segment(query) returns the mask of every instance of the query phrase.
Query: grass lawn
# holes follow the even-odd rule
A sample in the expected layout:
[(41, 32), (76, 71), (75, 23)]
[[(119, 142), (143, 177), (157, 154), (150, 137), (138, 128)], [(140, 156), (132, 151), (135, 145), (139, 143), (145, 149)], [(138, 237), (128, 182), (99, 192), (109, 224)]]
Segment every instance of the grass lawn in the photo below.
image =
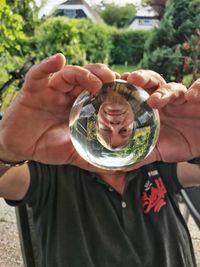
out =
[[(129, 65), (123, 64), (125, 65), (111, 65), (109, 66), (112, 70), (117, 72), (121, 74), (125, 72), (131, 72), (135, 70), (139, 70), (141, 67), (137, 65)], [(184, 76), (183, 81), (182, 81), (185, 86), (188, 87), (192, 84), (192, 75), (190, 74), (188, 74)]]
[(140, 68), (137, 66), (129, 65), (125, 65), (125, 64), (123, 65), (111, 65), (110, 67), (112, 70), (117, 72), (121, 74), (125, 72), (131, 72)]

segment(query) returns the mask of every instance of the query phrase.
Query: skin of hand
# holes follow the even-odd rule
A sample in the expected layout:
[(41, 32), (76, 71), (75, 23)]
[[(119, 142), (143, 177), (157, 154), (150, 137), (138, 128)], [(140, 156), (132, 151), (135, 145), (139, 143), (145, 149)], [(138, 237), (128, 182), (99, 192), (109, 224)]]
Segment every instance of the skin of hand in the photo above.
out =
[[(151, 95), (148, 100), (148, 105), (159, 110), (161, 125), (159, 138), (155, 148), (152, 152), (146, 159), (139, 163), (134, 165), (131, 169), (135, 169), (141, 166), (155, 161), (174, 162), (182, 162), (200, 156), (199, 131), (200, 133), (200, 111), (199, 107), (200, 95), (200, 78), (187, 90), (184, 85), (176, 83), (160, 83), (159, 87), (156, 91), (155, 88), (150, 90)], [(135, 78), (138, 74), (133, 73), (126, 76), (128, 81), (134, 83)]]
[(94, 64), (83, 67), (65, 65), (65, 57), (61, 54), (57, 54), (32, 67), (26, 76), (23, 87), (4, 114), (3, 118), (0, 122), (0, 158), (6, 161), (17, 161), (29, 159), (46, 163), (56, 164), (73, 163), (87, 168), (88, 163), (79, 157), (72, 145), (69, 134), (68, 124), (69, 114), (74, 101), (81, 92), (86, 89), (90, 91), (94, 94), (99, 91), (103, 83), (115, 81), (115, 73), (110, 70), (103, 64)]
[[(90, 64), (83, 67), (65, 65), (65, 57), (61, 54), (56, 54), (31, 68), (26, 77), (25, 82), (23, 87), (5, 113), (3, 118), (0, 123), (0, 158), (5, 160), (14, 161), (26, 159), (30, 159), (50, 164), (63, 164), (70, 163), (91, 171), (106, 173), (108, 170), (103, 170), (91, 165), (81, 158), (75, 150), (70, 140), (68, 124), (69, 114), (72, 106), (76, 98), (85, 88), (95, 94), (99, 91), (103, 83), (114, 81), (118, 76), (102, 64)], [(149, 70), (142, 70), (124, 74), (120, 77), (128, 82), (144, 88), (150, 95), (147, 103), (153, 108), (158, 109), (160, 115), (161, 125), (161, 129), (159, 138), (156, 147), (146, 159), (130, 168), (127, 171), (152, 162), (161, 160), (169, 162), (187, 160), (200, 155), (200, 149), (197, 145), (198, 141), (198, 131), (200, 124), (198, 117), (199, 104), (195, 97), (200, 91), (200, 87), (199, 83), (194, 84), (189, 91), (182, 84), (168, 83), (158, 74)]]

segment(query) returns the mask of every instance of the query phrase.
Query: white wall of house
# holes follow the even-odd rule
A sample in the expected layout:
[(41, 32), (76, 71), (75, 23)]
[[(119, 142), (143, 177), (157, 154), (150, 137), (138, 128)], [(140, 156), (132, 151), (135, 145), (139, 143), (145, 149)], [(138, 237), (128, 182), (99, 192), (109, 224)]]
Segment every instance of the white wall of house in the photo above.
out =
[(128, 29), (147, 29), (145, 30), (151, 29), (157, 27), (159, 27), (160, 23), (161, 22), (157, 19), (149, 18), (148, 17), (144, 18), (145, 17), (141, 18), (141, 17), (139, 18), (135, 18), (133, 22), (128, 26)]
[(147, 29), (145, 30), (151, 29), (155, 27), (159, 27), (160, 23), (159, 19), (157, 19), (158, 14), (156, 12), (151, 6), (144, 6), (146, 7), (142, 7), (137, 11), (136, 15), (130, 24), (129, 23), (128, 29)]

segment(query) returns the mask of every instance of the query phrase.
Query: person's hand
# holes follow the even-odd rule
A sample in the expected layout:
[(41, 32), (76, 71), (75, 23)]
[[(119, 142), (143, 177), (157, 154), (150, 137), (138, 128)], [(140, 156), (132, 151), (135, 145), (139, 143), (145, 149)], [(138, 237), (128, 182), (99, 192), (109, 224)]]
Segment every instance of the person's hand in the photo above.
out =
[(88, 168), (86, 162), (80, 158), (72, 145), (69, 134), (68, 122), (70, 110), (77, 96), (85, 89), (95, 93), (101, 88), (103, 83), (108, 82), (113, 82), (116, 75), (103, 64), (91, 64), (84, 67), (65, 65), (65, 57), (61, 54), (57, 54), (32, 67), (26, 76), (24, 85), (5, 113), (0, 123), (0, 159), (7, 161), (17, 161), (29, 159), (45, 163), (56, 164), (71, 163), (82, 166)]
[[(142, 87), (147, 90), (151, 94), (148, 100), (148, 104), (153, 108), (158, 109), (160, 117), (161, 125), (159, 138), (155, 148), (147, 158), (139, 163), (134, 165), (131, 169), (140, 167), (140, 166), (157, 161), (172, 162), (177, 162), (186, 161), (200, 156), (200, 141), (199, 137), (200, 133), (200, 111), (199, 107), (200, 97), (200, 80), (197, 80), (188, 91), (183, 84), (175, 83), (170, 83), (166, 84), (162, 77), (157, 74), (144, 70), (140, 72), (134, 72), (126, 77), (127, 81)], [(155, 87), (149, 85), (156, 76), (158, 86), (156, 89), (156, 80), (154, 80)], [(154, 78), (149, 78), (152, 73)]]

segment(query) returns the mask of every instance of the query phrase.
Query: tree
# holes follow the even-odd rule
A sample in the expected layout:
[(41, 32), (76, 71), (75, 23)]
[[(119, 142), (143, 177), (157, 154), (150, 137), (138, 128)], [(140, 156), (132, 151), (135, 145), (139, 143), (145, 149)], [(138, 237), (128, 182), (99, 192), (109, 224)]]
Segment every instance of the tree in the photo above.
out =
[[(168, 0), (166, 6), (166, 10), (159, 29), (155, 31), (154, 35), (148, 41), (146, 44), (146, 51), (145, 56), (143, 62), (143, 67), (154, 69), (156, 68), (156, 64), (160, 66), (160, 72), (166, 77), (164, 78), (173, 79), (180, 82), (181, 81), (186, 70), (186, 59), (191, 58), (191, 63), (193, 60), (193, 58), (199, 58), (199, 51), (194, 49), (194, 40), (198, 41), (197, 30), (199, 29), (200, 21), (199, 15), (200, 9), (200, 0), (178, 0), (174, 1), (172, 0)], [(172, 74), (171, 69), (172, 71), (174, 62), (176, 62), (176, 71)], [(163, 61), (168, 61), (168, 67), (164, 64), (159, 64)], [(160, 62), (153, 60), (153, 57), (161, 61)], [(188, 67), (187, 72), (192, 71)], [(165, 50), (170, 52), (168, 55)], [(161, 51), (158, 53), (158, 47)], [(160, 57), (164, 54), (164, 58)], [(187, 49), (185, 44), (188, 44)], [(158, 59), (157, 55), (160, 54)], [(196, 56), (193, 55), (196, 53)]]
[(158, 14), (160, 19), (163, 17), (164, 13), (167, 0), (146, 0), (145, 2), (145, 0), (142, 2), (152, 6)]
[(136, 13), (136, 9), (135, 5), (131, 4), (128, 4), (124, 6), (120, 6), (113, 3), (109, 4), (105, 4), (103, 0), (101, 3), (102, 4), (96, 7), (97, 11), (103, 19), (108, 25), (114, 26), (118, 28), (122, 28), (127, 26), (129, 21), (133, 18)]
[(35, 27), (39, 24), (39, 12), (42, 7), (47, 3), (47, 0), (41, 0), (39, 5), (36, 0), (22, 0), (24, 1), (18, 0), (7, 0), (7, 3), (10, 7), (13, 12), (20, 15), (24, 20), (25, 23), (23, 25), (23, 31), (29, 36), (33, 35)]
[(19, 36), (23, 35), (22, 26), (23, 28), (23, 21), (20, 15), (13, 13), (9, 6), (8, 6), (4, 0), (1, 0), (0, 5), (0, 19), (1, 23), (0, 24), (0, 33), (1, 31), (0, 38), (0, 55), (6, 52), (9, 53), (11, 50), (19, 48), (17, 46), (16, 40)]

